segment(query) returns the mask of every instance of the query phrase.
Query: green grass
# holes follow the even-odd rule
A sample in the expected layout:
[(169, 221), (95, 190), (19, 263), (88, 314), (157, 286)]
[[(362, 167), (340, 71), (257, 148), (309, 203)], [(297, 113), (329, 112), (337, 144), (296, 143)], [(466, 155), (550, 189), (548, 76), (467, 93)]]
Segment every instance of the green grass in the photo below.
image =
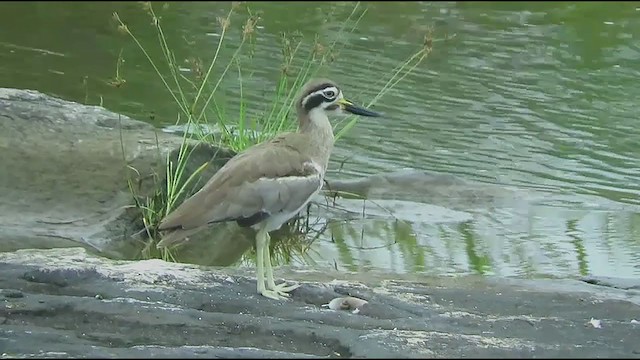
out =
[[(150, 195), (141, 195), (131, 178), (127, 180), (136, 207), (140, 213), (148, 239), (142, 252), (143, 258), (160, 257), (166, 260), (176, 260), (170, 250), (155, 251), (155, 246), (161, 235), (155, 230), (162, 218), (178, 206), (178, 200), (191, 190), (194, 181), (206, 163), (193, 174), (186, 173), (185, 168), (194, 141), (201, 141), (229, 148), (239, 153), (248, 147), (269, 139), (284, 131), (295, 130), (297, 123), (294, 102), (300, 87), (308, 80), (327, 70), (327, 65), (334, 65), (346, 43), (344, 37), (355, 30), (366, 12), (359, 3), (355, 4), (349, 16), (344, 20), (336, 38), (326, 45), (317, 36), (310, 42), (295, 34), (284, 34), (280, 40), (282, 60), (278, 80), (271, 98), (266, 99), (264, 109), (255, 109), (260, 116), (250, 116), (244, 86), (248, 64), (252, 59), (259, 17), (243, 4), (233, 2), (225, 17), (217, 18), (219, 38), (216, 48), (205, 67), (200, 59), (190, 59), (192, 69), (190, 77), (183, 75), (178, 66), (181, 56), (174, 53), (167, 39), (159, 17), (151, 3), (145, 2), (142, 6), (149, 16), (157, 37), (157, 44), (162, 54), (162, 58), (156, 59), (151, 56), (150, 44), (143, 44), (117, 13), (112, 14), (119, 31), (134, 42), (178, 107), (177, 124), (183, 124), (185, 129), (177, 158), (172, 160), (166, 155), (164, 174), (154, 176), (158, 189)], [(394, 68), (387, 79), (380, 79), (380, 89), (367, 106), (373, 105), (417, 67), (431, 52), (431, 33), (417, 52)], [(239, 107), (232, 110), (222, 96), (217, 96), (223, 80), (233, 73), (239, 79), (240, 89)], [(339, 129), (336, 133), (337, 141), (356, 125), (357, 117), (353, 116), (336, 125)], [(230, 44), (231, 21), (235, 21), (242, 17), (242, 30), (237, 43)], [(297, 219), (288, 224), (298, 234), (306, 234), (311, 226), (303, 220)], [(217, 125), (222, 134), (217, 138), (210, 133), (201, 131), (203, 125)], [(125, 82), (122, 76), (120, 54), (116, 67), (116, 80), (119, 85)], [(287, 252), (292, 246), (279, 245), (285, 259), (289, 259), (292, 255)], [(308, 250), (308, 244), (299, 248)], [(166, 184), (159, 183), (165, 178)]]

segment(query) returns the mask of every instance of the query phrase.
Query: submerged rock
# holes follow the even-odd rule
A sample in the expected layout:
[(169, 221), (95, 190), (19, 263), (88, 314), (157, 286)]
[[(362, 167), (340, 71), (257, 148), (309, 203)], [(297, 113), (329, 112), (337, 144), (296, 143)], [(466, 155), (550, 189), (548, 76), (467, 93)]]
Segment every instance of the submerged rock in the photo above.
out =
[[(396, 358), (461, 357), (638, 357), (640, 346), (637, 341), (639, 326), (632, 322), (640, 310), (640, 292), (589, 285), (581, 281), (535, 280), (525, 281), (470, 278), (427, 278), (391, 276), (369, 273), (363, 275), (325, 270), (316, 273), (279, 268), (276, 275), (299, 279), (302, 286), (293, 291), (291, 301), (275, 301), (256, 294), (254, 276), (246, 277), (244, 269), (217, 269), (152, 260), (140, 261), (115, 261), (91, 255), (81, 248), (46, 250), (23, 250), (0, 254), (0, 348), (4, 357), (151, 357), (312, 357)], [(367, 302), (358, 312), (329, 310), (322, 306), (335, 298), (358, 298)], [(599, 320), (600, 329), (589, 325), (594, 320)]]

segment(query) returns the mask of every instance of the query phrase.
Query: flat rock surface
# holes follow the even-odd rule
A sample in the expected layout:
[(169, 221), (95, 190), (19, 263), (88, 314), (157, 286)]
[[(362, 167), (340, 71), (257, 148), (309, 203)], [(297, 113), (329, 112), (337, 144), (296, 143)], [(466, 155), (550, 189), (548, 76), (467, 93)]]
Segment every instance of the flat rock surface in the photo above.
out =
[[(293, 292), (291, 301), (276, 301), (256, 295), (252, 269), (219, 269), (151, 260), (134, 262), (110, 260), (88, 254), (82, 247), (46, 250), (22, 250), (0, 254), (0, 349), (3, 357), (248, 357), (255, 358), (300, 357), (416, 358), (433, 357), (640, 357), (640, 290), (628, 284), (624, 288), (594, 285), (592, 280), (501, 280), (486, 278), (417, 278), (354, 274), (326, 271), (320, 273), (278, 268), (275, 275), (299, 281), (303, 285)], [(358, 314), (321, 307), (334, 298), (349, 295), (369, 301)]]

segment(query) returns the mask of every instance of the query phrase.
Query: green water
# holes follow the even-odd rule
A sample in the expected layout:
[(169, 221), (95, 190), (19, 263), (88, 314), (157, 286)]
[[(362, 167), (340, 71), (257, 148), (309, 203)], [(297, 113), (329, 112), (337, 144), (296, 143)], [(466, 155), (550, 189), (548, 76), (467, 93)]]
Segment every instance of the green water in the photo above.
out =
[[(428, 26), (434, 26), (436, 39), (431, 56), (374, 107), (388, 115), (384, 118), (364, 121), (338, 143), (331, 164), (334, 171), (342, 160), (348, 159), (339, 177), (352, 177), (409, 168), (451, 175), (472, 182), (519, 190), (518, 195), (533, 191), (547, 194), (544, 201), (531, 202), (507, 194), (508, 206), (468, 203), (454, 208), (472, 213), (472, 220), (435, 222), (427, 218), (404, 222), (381, 219), (366, 219), (329, 227), (329, 232), (313, 244), (310, 256), (323, 267), (332, 264), (350, 270), (376, 269), (402, 272), (495, 274), (505, 276), (562, 276), (595, 275), (633, 277), (640, 275), (640, 160), (638, 110), (640, 67), (640, 3), (568, 2), (418, 2), (396, 3), (373, 2), (360, 5), (368, 9), (357, 29), (346, 38), (348, 44), (326, 75), (341, 83), (347, 96), (364, 103), (376, 93), (376, 81), (417, 49)], [(111, 15), (115, 10), (144, 44), (155, 44), (156, 34), (139, 3), (31, 3), (0, 3), (0, 86), (33, 89), (83, 103), (102, 104), (108, 109), (162, 126), (175, 123), (177, 108), (133, 41), (117, 32)], [(245, 75), (244, 96), (255, 104), (267, 98), (278, 77), (280, 62), (280, 32), (300, 31), (306, 37), (332, 38), (353, 9), (354, 3), (273, 3), (250, 3), (252, 11), (262, 11), (253, 60)], [(229, 3), (171, 3), (164, 12), (157, 6), (166, 35), (179, 61), (195, 57), (210, 59), (220, 35), (215, 17), (226, 15)], [(231, 110), (239, 90), (237, 76), (230, 76), (222, 85)], [(117, 58), (121, 50), (125, 61), (120, 71), (126, 82), (119, 89), (106, 83), (115, 76)], [(241, 23), (233, 23), (227, 55), (239, 40)], [(446, 200), (435, 205), (448, 208)]]

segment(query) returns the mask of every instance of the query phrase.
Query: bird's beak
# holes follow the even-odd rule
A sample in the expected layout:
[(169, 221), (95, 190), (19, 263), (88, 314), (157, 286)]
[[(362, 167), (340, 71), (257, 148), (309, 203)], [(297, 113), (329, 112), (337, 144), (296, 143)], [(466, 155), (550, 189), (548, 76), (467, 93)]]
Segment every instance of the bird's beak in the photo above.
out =
[(382, 114), (375, 112), (353, 104), (351, 101), (345, 99), (341, 99), (337, 102), (342, 109), (350, 113), (357, 115), (372, 117), (378, 117), (382, 116)]

